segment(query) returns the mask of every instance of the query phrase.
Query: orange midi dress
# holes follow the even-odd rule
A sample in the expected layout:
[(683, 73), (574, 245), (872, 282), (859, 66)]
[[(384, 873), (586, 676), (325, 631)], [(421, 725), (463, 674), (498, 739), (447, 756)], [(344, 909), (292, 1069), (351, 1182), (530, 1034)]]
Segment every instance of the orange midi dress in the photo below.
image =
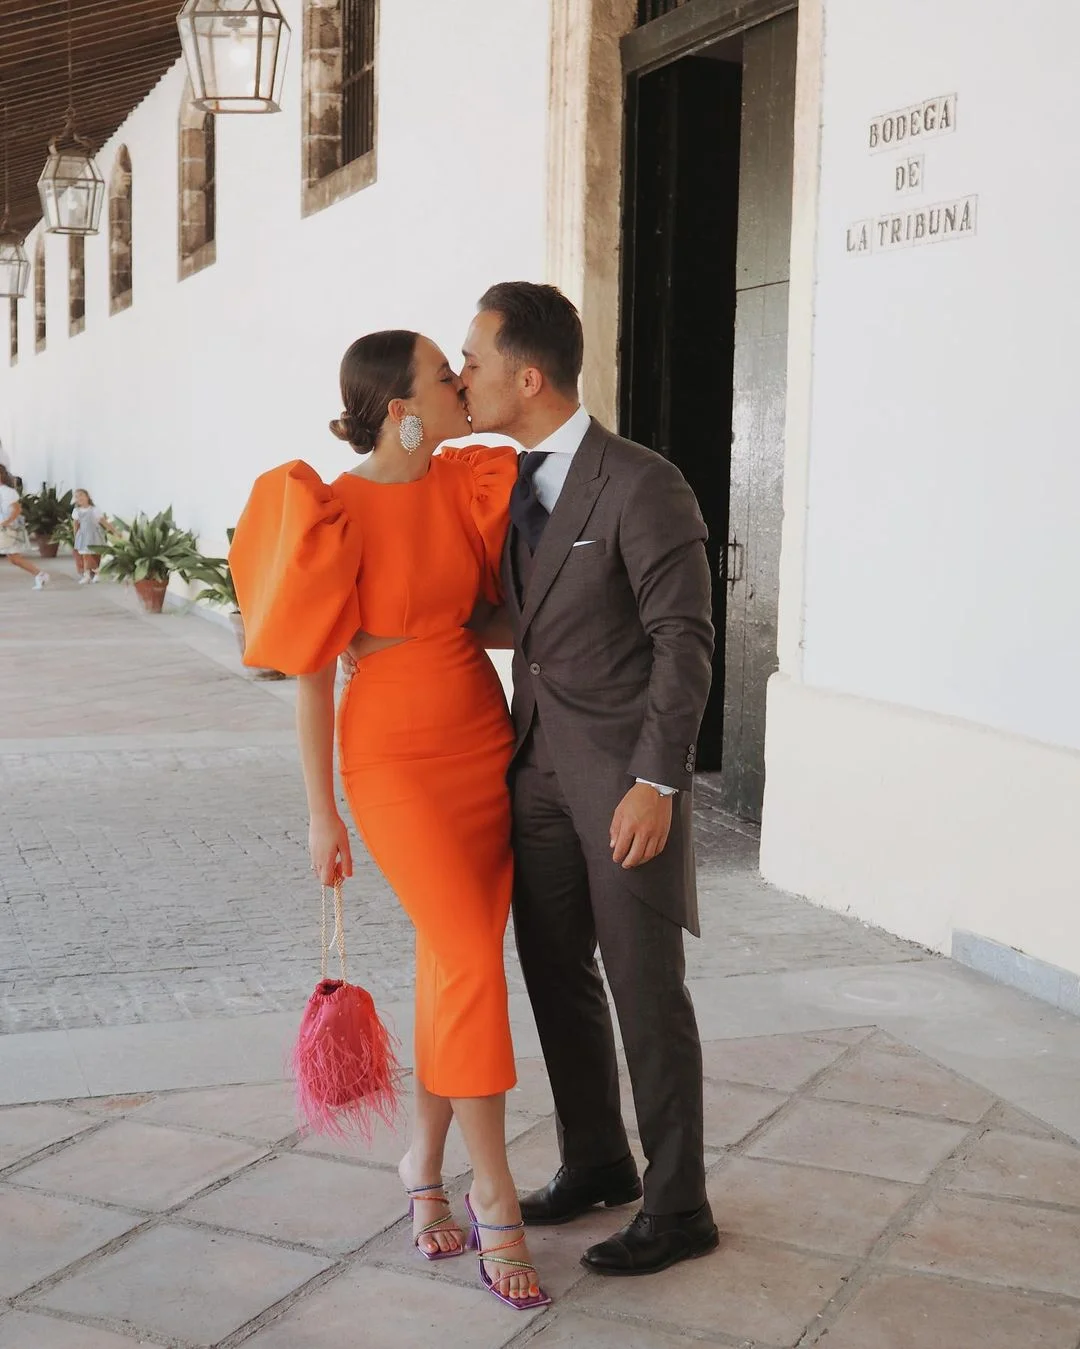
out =
[(508, 1090), (516, 1083), (502, 949), (512, 890), (509, 796), (505, 779), (513, 741), (499, 676), (467, 624), (479, 597), (500, 604), (499, 570), (518, 458), (513, 448), (443, 451), (415, 483), (380, 484), (346, 472), (329, 486), (302, 460), (278, 468), (259, 478), (235, 533), (230, 562), (246, 630), (246, 663), (298, 674), (317, 672), (339, 656), (357, 631), (411, 639), (364, 658), (346, 687), (337, 714), (338, 755), (343, 784), (358, 831), (416, 928), (416, 1073), (429, 1092), (446, 1097), (484, 1096)]

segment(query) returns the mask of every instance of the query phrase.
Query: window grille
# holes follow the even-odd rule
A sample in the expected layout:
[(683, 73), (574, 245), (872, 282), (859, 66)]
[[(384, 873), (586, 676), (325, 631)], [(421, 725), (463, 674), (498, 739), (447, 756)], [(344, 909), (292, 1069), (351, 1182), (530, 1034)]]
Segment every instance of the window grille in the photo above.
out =
[(375, 66), (376, 0), (342, 0), (342, 164), (348, 164), (367, 154), (375, 147)]
[(216, 240), (216, 122), (214, 114), (207, 114), (203, 126), (205, 177), (205, 242)]
[(646, 24), (668, 13), (681, 6), (687, 0), (638, 0), (638, 27)]

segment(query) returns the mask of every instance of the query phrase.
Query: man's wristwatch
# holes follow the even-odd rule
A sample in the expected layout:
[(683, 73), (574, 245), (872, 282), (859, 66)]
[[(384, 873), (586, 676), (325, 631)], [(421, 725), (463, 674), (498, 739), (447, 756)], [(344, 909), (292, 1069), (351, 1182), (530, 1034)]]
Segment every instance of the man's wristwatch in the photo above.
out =
[(637, 777), (636, 782), (640, 784), (649, 786), (655, 790), (663, 798), (667, 798), (676, 794), (678, 789), (653, 782), (643, 779)]

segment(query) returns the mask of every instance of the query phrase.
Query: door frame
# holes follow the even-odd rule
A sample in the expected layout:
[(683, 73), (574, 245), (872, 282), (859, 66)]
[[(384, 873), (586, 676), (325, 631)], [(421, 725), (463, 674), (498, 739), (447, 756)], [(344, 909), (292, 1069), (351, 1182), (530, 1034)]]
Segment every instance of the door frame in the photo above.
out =
[[(624, 35), (620, 41), (623, 76), (623, 151), (621, 176), (619, 246), (620, 255), (617, 329), (623, 334), (626, 312), (634, 313), (634, 242), (636, 223), (630, 206), (637, 198), (636, 136), (634, 129), (638, 103), (638, 83), (641, 77), (723, 40), (735, 36), (799, 8), (799, 0), (690, 0), (670, 12)], [(623, 379), (624, 361), (620, 343), (616, 364), (615, 404), (620, 431), (624, 431), (627, 407)]]
[(720, 39), (731, 37), (776, 18), (799, 7), (799, 0), (689, 0), (677, 8), (626, 34), (620, 43), (624, 75), (628, 77), (643, 74), (696, 52)]

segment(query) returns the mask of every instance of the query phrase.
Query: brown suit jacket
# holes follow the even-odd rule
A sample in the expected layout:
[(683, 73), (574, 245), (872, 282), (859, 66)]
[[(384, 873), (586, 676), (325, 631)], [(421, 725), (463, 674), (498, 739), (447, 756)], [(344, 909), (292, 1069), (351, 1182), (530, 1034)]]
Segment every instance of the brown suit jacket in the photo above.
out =
[[(515, 633), (513, 718), (518, 752), (538, 711), (546, 745), (587, 855), (611, 866), (613, 885), (627, 889), (695, 934), (699, 933), (692, 830), (692, 787), (697, 738), (711, 682), (714, 633), (711, 618), (711, 575), (704, 547), (707, 532), (696, 499), (679, 470), (655, 452), (610, 433), (594, 420), (579, 449), (538, 548), (525, 594), (519, 598), (513, 576), (511, 538), (503, 562), (504, 585)], [(663, 854), (640, 867), (626, 872), (610, 860), (609, 831), (613, 811), (636, 777), (678, 788), (670, 837)]]

